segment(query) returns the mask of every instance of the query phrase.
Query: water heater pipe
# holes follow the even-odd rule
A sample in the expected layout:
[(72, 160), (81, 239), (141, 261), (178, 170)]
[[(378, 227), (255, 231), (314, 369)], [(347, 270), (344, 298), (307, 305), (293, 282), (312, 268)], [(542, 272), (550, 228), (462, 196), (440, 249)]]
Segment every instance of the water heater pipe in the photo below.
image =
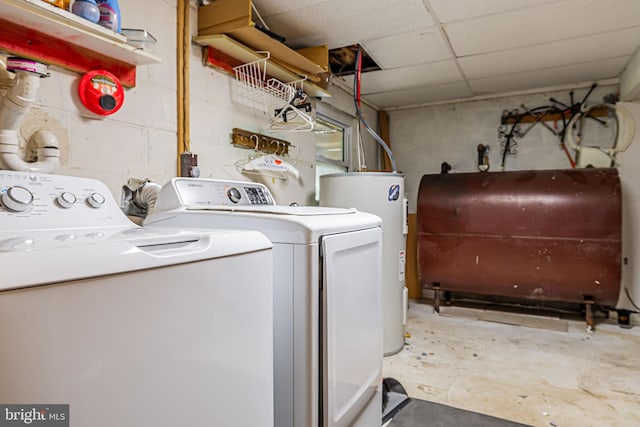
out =
[(11, 58), (7, 61), (7, 69), (17, 72), (12, 85), (0, 104), (0, 165), (10, 170), (47, 173), (52, 172), (59, 163), (59, 147), (57, 139), (52, 132), (44, 130), (37, 131), (34, 136), (37, 147), (37, 162), (27, 162), (19, 157), (19, 141), (18, 130), (23, 118), (29, 111), (35, 101), (40, 78), (46, 75), (46, 68), (43, 72), (44, 65), (29, 61)]
[(360, 45), (358, 45), (356, 57), (356, 66), (354, 80), (354, 102), (356, 114), (357, 117), (377, 143), (381, 146), (391, 161), (392, 171), (393, 173), (397, 173), (396, 161), (388, 145), (369, 125), (366, 121), (360, 107), (361, 102), (360, 97), (361, 90), (360, 85), (362, 61), (362, 49)]

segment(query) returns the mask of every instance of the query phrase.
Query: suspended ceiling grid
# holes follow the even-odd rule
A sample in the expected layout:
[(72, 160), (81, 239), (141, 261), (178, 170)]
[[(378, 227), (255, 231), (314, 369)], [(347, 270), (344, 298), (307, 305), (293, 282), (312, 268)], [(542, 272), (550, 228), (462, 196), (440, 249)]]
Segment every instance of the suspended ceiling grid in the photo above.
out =
[[(285, 36), (290, 47), (301, 47), (326, 44), (333, 48), (361, 43), (382, 69), (362, 75), (362, 94), (369, 101), (382, 108), (400, 107), (454, 99), (466, 98), (595, 81), (619, 77), (631, 55), (640, 44), (640, 0), (319, 0), (254, 0), (254, 4), (272, 30)], [(344, 85), (351, 85), (350, 77), (344, 77)]]

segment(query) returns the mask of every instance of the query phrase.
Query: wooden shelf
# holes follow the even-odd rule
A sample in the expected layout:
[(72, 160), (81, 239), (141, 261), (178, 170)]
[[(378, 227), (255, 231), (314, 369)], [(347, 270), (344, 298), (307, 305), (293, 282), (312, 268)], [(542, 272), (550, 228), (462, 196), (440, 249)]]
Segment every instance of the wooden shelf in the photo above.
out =
[(19, 56), (82, 73), (96, 69), (105, 69), (116, 75), (126, 87), (135, 87), (135, 68), (138, 66), (162, 62), (159, 57), (128, 44), (125, 37), (99, 25), (88, 21), (67, 11), (49, 4), (41, 0), (0, 0), (0, 50)]
[(313, 61), (319, 59), (318, 52), (307, 49), (295, 50), (278, 41), (256, 28), (252, 15), (252, 0), (217, 0), (199, 8), (198, 15), (198, 36), (218, 34), (226, 34), (243, 44), (259, 51), (269, 51), (272, 58), (284, 64), (288, 64), (294, 68), (310, 74), (321, 74), (329, 72), (328, 59), (328, 46), (312, 48), (324, 50), (324, 59), (319, 63)]
[[(264, 58), (261, 54), (251, 49), (229, 37), (223, 34), (216, 34), (214, 35), (198, 36), (193, 39), (195, 43), (209, 47), (206, 53), (205, 62), (209, 65), (214, 66), (230, 73), (233, 73), (233, 67)], [(300, 80), (300, 76), (292, 72), (286, 68), (273, 61), (269, 60), (266, 66), (266, 72), (269, 76), (277, 79), (284, 83)], [(313, 97), (331, 97), (330, 93), (324, 89), (306, 80), (303, 85), (306, 94)]]

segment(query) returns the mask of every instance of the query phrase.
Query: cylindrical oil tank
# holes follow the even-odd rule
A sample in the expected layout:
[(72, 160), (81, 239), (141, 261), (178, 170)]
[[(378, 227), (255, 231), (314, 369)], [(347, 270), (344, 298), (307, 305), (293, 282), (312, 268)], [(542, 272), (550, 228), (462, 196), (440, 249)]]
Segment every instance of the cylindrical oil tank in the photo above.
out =
[(404, 344), (404, 327), (406, 315), (407, 293), (405, 281), (407, 219), (407, 201), (405, 197), (405, 180), (404, 175), (396, 173), (372, 172), (359, 172), (355, 173), (331, 174), (320, 177), (320, 206), (354, 208), (380, 216), (383, 223), (383, 275), (382, 279), (383, 323), (383, 349), (385, 357), (401, 350)]
[(424, 175), (420, 184), (417, 205), (418, 265), (420, 281), (424, 288), (438, 284), (440, 290), (480, 295), (509, 297), (523, 299), (581, 303), (589, 300), (601, 306), (614, 306), (618, 300), (621, 276), (621, 236), (622, 208), (621, 185), (617, 169), (582, 169)]

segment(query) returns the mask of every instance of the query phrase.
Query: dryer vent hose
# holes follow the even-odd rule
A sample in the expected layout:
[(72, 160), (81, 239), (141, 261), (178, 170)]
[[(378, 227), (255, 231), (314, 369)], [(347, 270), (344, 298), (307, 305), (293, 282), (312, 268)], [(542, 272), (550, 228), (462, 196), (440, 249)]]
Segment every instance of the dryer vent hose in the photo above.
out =
[(146, 216), (150, 215), (154, 211), (159, 193), (161, 188), (159, 184), (151, 182), (146, 182), (139, 190), (134, 193), (134, 201), (140, 206), (146, 209)]
[(161, 186), (146, 179), (143, 180), (134, 178), (130, 178), (127, 183), (122, 188), (121, 208), (126, 215), (130, 217), (142, 218), (146, 218), (155, 208), (158, 196)]

